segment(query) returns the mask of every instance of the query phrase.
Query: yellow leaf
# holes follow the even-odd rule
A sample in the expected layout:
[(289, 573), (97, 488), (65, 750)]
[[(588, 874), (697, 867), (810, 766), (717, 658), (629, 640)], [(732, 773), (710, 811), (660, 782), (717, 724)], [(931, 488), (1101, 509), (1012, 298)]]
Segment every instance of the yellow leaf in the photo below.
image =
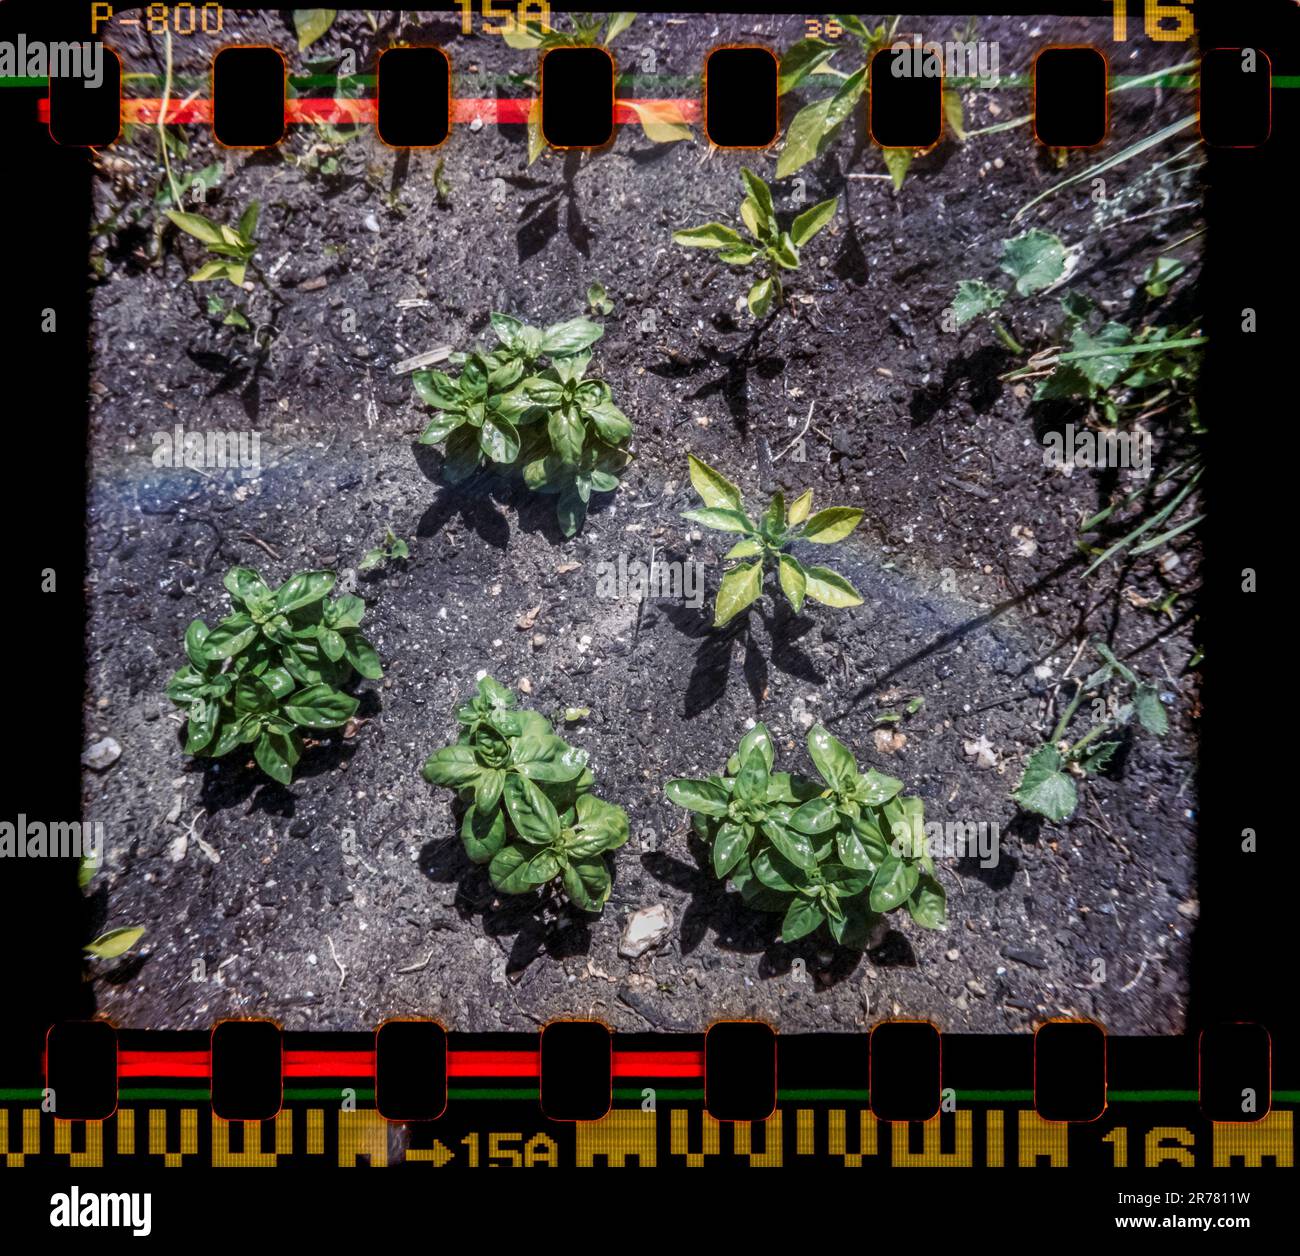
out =
[(140, 926), (113, 929), (103, 934), (83, 948), (86, 952), (98, 958), (108, 959), (124, 955), (143, 936), (145, 929)]
[(636, 113), (645, 134), (653, 143), (669, 143), (692, 138), (692, 132), (679, 107), (671, 101), (663, 101), (623, 102)]
[(528, 162), (530, 166), (535, 162), (547, 145), (541, 129), (541, 102), (540, 97), (532, 101), (527, 120), (528, 146)]

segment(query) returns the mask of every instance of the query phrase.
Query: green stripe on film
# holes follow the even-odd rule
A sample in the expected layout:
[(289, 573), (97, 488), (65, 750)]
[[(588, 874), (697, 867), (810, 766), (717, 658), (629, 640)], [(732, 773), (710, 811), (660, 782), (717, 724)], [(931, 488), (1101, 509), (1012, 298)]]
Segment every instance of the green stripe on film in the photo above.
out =
[(210, 1102), (210, 1091), (207, 1087), (197, 1088), (165, 1088), (142, 1087), (138, 1088), (123, 1088), (118, 1091), (119, 1101), (169, 1100)]
[(20, 1101), (29, 1100), (38, 1101), (42, 1098), (43, 1092), (40, 1088), (0, 1088), (0, 1102), (7, 1101)]
[(685, 1089), (679, 1088), (673, 1089), (649, 1086), (644, 1088), (615, 1088), (614, 1097), (619, 1100), (641, 1101), (644, 1096), (644, 1089), (653, 1089), (656, 1100), (672, 1100), (685, 1101), (702, 1100), (704, 1096), (703, 1088)]
[[(330, 1087), (326, 1088), (286, 1088), (283, 1093), (285, 1101), (305, 1101), (316, 1100), (341, 1101), (344, 1097), (344, 1088)], [(348, 1088), (351, 1092), (351, 1097), (358, 1100), (373, 1100), (375, 1092), (373, 1088)]]
[(448, 1092), (449, 1099), (539, 1100), (539, 1091), (536, 1086), (526, 1088), (451, 1088)]

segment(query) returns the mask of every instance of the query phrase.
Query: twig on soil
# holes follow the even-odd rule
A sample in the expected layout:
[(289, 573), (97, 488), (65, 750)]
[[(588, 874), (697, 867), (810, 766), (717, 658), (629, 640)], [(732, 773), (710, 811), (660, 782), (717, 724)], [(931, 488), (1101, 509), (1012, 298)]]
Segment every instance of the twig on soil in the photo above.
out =
[(239, 535), (239, 539), (245, 539), (257, 545), (276, 561), (280, 561), (281, 557), (269, 544), (254, 535), (250, 532), (245, 532)]
[(398, 974), (405, 974), (420, 971), (427, 967), (431, 960), (434, 951), (431, 949), (428, 954), (422, 962), (397, 969)]
[(810, 403), (808, 414), (803, 426), (791, 442), (778, 454), (771, 458), (772, 463), (777, 462), (794, 448), (800, 441), (808, 430), (814, 413), (815, 401)]
[(1165, 215), (1175, 212), (1190, 209), (1197, 209), (1201, 208), (1200, 202), (1187, 202), (1171, 206), (1155, 209), (1129, 217), (1124, 218), (1112, 225), (1116, 227), (1148, 218)]
[(347, 971), (346, 967), (341, 963), (331, 936), (326, 934), (326, 938), (334, 962), (340, 973), (339, 989), (342, 989), (346, 979)]
[(390, 369), (392, 374), (401, 375), (443, 361), (450, 356), (453, 347), (448, 344), (427, 351), (402, 360), (394, 364)]
[(1120, 992), (1125, 993), (1134, 988), (1141, 979), (1145, 972), (1148, 964), (1147, 958), (1143, 956), (1138, 972), (1130, 982), (1120, 988)]

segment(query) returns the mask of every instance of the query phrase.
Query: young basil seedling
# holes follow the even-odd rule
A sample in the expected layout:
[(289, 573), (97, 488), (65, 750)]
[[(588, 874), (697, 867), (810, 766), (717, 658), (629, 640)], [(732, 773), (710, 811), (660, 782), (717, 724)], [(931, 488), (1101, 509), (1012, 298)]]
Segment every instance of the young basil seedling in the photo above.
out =
[(836, 212), (838, 196), (819, 203), (794, 218), (788, 230), (783, 230), (778, 223), (770, 186), (746, 168), (741, 168), (742, 182), (746, 195), (740, 206), (740, 217), (752, 243), (730, 226), (716, 222), (673, 232), (673, 241), (683, 247), (719, 250), (719, 260), (739, 268), (757, 265), (764, 275), (753, 283), (748, 292), (747, 304), (752, 316), (763, 317), (775, 304), (779, 306), (784, 294), (780, 272), (797, 270), (800, 264), (800, 249), (830, 222)]
[(901, 796), (902, 782), (871, 769), (861, 774), (850, 751), (820, 724), (811, 729), (806, 745), (821, 780), (775, 770), (775, 744), (762, 723), (746, 734), (720, 774), (703, 779), (677, 778), (664, 786), (668, 800), (691, 811), (694, 832), (709, 848), (715, 876), (736, 886), (746, 904), (758, 910), (782, 913), (781, 939), (788, 944), (825, 926), (836, 943), (863, 950), (880, 916), (906, 904), (911, 916), (926, 929), (944, 926), (947, 900), (926, 845), (922, 799)]
[(811, 515), (812, 489), (804, 492), (787, 507), (783, 494), (777, 492), (757, 523), (744, 512), (739, 488), (694, 455), (688, 454), (691, 481), (706, 506), (685, 512), (683, 517), (716, 530), (742, 534), (742, 538), (723, 558), (736, 561), (722, 576), (715, 604), (715, 627), (724, 624), (761, 596), (766, 569), (776, 567), (780, 587), (796, 613), (802, 610), (806, 597), (831, 607), (847, 607), (862, 604), (862, 597), (847, 579), (824, 565), (805, 566), (786, 548), (797, 541), (825, 545), (840, 542), (856, 528), (864, 512), (849, 507), (830, 507)]
[(456, 743), (434, 752), (422, 767), (425, 781), (455, 789), (467, 807), (460, 830), (467, 854), (476, 863), (486, 863), (493, 886), (504, 894), (523, 894), (557, 882), (570, 902), (586, 912), (600, 912), (609, 896), (612, 881), (603, 855), (627, 843), (629, 823), (624, 809), (595, 797), (586, 752), (566, 743), (542, 714), (518, 707), (514, 692), (485, 675), (478, 683), (476, 696), (455, 708), (460, 730)]
[(365, 571), (383, 563), (409, 558), (410, 551), (406, 542), (397, 536), (388, 527), (383, 545), (367, 551), (356, 567), (358, 571)]
[(369, 679), (382, 679), (383, 671), (374, 648), (358, 630), (365, 608), (361, 598), (349, 595), (326, 601), (336, 576), (328, 571), (299, 572), (273, 591), (251, 568), (234, 567), (223, 580), (236, 610), (211, 630), (201, 618), (191, 622), (184, 637), (189, 662), (174, 674), (165, 691), (168, 698), (189, 712), (185, 753), (217, 758), (249, 745), (259, 767), (275, 781), (288, 786), (303, 749), (300, 730), (326, 730), (343, 726), (357, 711), (358, 699), (340, 691), (356, 672)]

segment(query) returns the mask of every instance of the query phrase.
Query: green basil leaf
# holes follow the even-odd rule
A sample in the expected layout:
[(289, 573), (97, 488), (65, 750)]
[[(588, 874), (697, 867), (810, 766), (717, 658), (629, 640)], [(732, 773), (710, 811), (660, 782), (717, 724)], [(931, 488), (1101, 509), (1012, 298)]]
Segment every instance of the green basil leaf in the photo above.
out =
[(939, 882), (932, 876), (924, 874), (919, 877), (917, 886), (908, 901), (909, 912), (914, 920), (923, 927), (933, 929), (941, 928), (946, 923), (946, 894)]
[(815, 872), (818, 867), (817, 856), (809, 837), (804, 834), (785, 828), (779, 824), (768, 821), (763, 823), (763, 831), (780, 854), (793, 865), (808, 872)]
[(258, 635), (258, 627), (247, 614), (237, 613), (224, 620), (208, 634), (204, 641), (203, 650), (209, 661), (218, 661), (236, 656), (250, 644)]
[(580, 774), (587, 762), (587, 751), (570, 746), (559, 737), (530, 733), (516, 740), (512, 748), (511, 763), (516, 771), (533, 780), (548, 782), (562, 782), (571, 780)]
[(344, 638), (346, 658), (360, 675), (368, 679), (381, 679), (384, 673), (377, 654), (370, 642), (358, 633), (353, 633)]
[(669, 801), (677, 805), (705, 815), (726, 816), (729, 800), (726, 791), (708, 781), (685, 778), (678, 778), (666, 782), (665, 793)]
[(791, 904), (784, 917), (781, 928), (781, 942), (788, 944), (812, 933), (825, 921), (826, 917), (820, 906), (815, 901), (801, 896), (796, 898)]
[(310, 687), (295, 695), (292, 702), (285, 703), (282, 709), (284, 715), (298, 725), (318, 729), (326, 729), (344, 725), (355, 713), (359, 704), (358, 699), (342, 693), (325, 683)]
[(579, 317), (550, 327), (545, 332), (542, 343), (541, 352), (552, 357), (574, 354), (586, 349), (604, 335), (604, 328), (588, 319)]
[(476, 804), (471, 804), (462, 820), (461, 835), (467, 854), (475, 864), (488, 863), (502, 849), (507, 837), (505, 814), (499, 806), (486, 813), (479, 810)]
[(507, 778), (506, 773), (499, 769), (485, 768), (478, 777), (474, 785), (475, 792), (474, 805), (480, 813), (488, 814), (496, 810), (502, 795), (504, 784)]
[(535, 844), (548, 844), (559, 836), (560, 828), (559, 818), (553, 803), (533, 781), (512, 771), (505, 777), (504, 802), (515, 829), (524, 841)]
[(814, 835), (826, 832), (836, 827), (839, 822), (839, 813), (831, 801), (823, 797), (816, 797), (805, 802), (794, 811), (790, 819), (790, 825), (801, 833)]
[(203, 619), (195, 619), (188, 625), (184, 639), (185, 651), (193, 666), (201, 671), (205, 669), (209, 660), (203, 649), (203, 645), (209, 634), (209, 630)]
[(285, 786), (291, 783), (293, 765), (289, 757), (293, 750), (288, 738), (282, 735), (264, 731), (260, 736), (254, 746), (254, 758), (260, 768), (272, 779)]
[(563, 885), (568, 896), (575, 905), (589, 912), (597, 912), (601, 910), (608, 898), (611, 888), (611, 880), (609, 872), (603, 860), (577, 860), (563, 869)]
[(818, 724), (810, 732), (807, 739), (807, 746), (810, 756), (826, 784), (838, 792), (845, 792), (851, 789), (858, 776), (857, 767), (850, 751), (822, 725)]
[(745, 855), (750, 841), (750, 832), (743, 826), (724, 822), (718, 829), (712, 849), (712, 857), (715, 873), (719, 879), (724, 879), (740, 862)]
[(886, 912), (902, 905), (910, 896), (918, 884), (919, 875), (915, 867), (892, 855), (883, 862), (873, 878), (869, 901), (871, 910), (875, 912)]
[(282, 614), (317, 603), (326, 596), (335, 583), (335, 573), (326, 571), (310, 571), (296, 574), (283, 584), (277, 591), (275, 597), (275, 610)]

